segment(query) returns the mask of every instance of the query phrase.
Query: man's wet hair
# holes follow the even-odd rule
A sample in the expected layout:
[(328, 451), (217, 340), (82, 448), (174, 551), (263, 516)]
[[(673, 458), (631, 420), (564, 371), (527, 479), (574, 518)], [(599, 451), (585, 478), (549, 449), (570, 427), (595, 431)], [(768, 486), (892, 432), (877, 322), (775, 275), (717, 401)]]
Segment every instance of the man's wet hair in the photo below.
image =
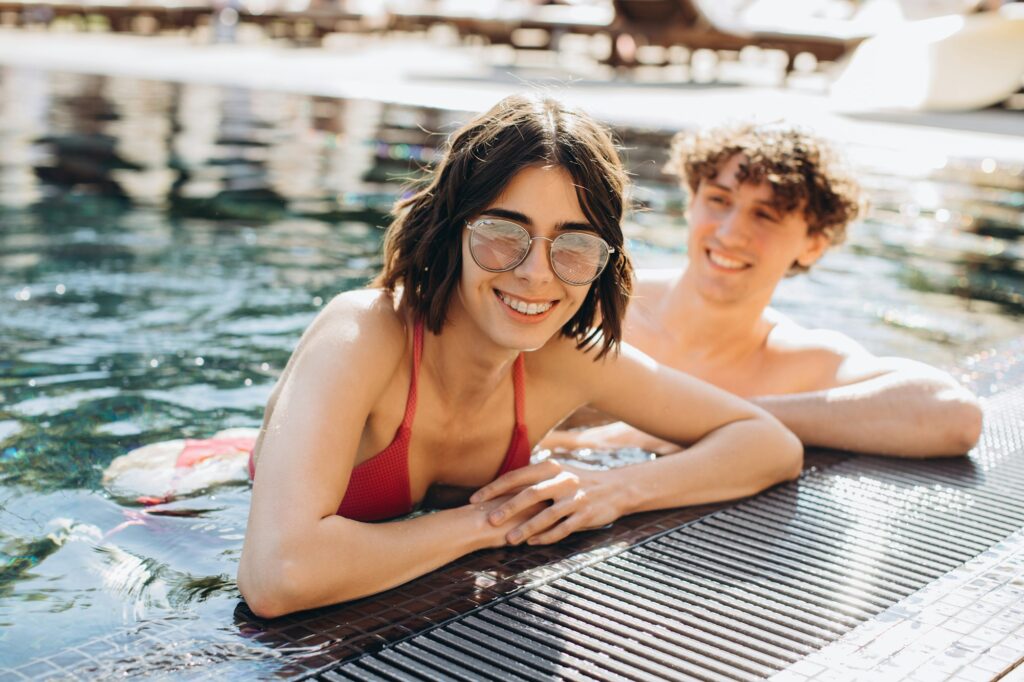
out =
[(626, 252), (621, 225), (629, 181), (610, 132), (590, 116), (555, 99), (534, 94), (509, 96), (453, 133), (440, 161), (396, 203), (384, 246), (384, 268), (373, 284), (392, 292), (402, 287), (402, 305), (436, 334), (440, 332), (461, 276), (463, 232), (468, 221), (478, 217), (501, 193), (517, 173), (531, 166), (559, 166), (571, 175), (580, 206), (589, 224), (616, 252), (601, 275), (593, 282), (579, 311), (561, 328), (561, 335), (575, 340), (579, 348), (599, 347), (597, 359), (617, 347), (622, 337), (622, 323), (632, 287), (633, 268)]
[[(713, 179), (727, 162), (738, 154), (747, 158), (738, 171), (739, 182), (758, 184), (765, 181), (772, 187), (772, 207), (783, 215), (801, 208), (811, 234), (821, 232), (827, 235), (832, 246), (845, 240), (847, 226), (867, 209), (860, 185), (833, 146), (824, 139), (799, 127), (782, 124), (739, 123), (720, 126), (694, 132), (681, 132), (673, 138), (669, 160), (664, 170), (678, 175), (693, 198), (701, 181)], [(791, 272), (806, 271), (806, 267), (794, 264)]]

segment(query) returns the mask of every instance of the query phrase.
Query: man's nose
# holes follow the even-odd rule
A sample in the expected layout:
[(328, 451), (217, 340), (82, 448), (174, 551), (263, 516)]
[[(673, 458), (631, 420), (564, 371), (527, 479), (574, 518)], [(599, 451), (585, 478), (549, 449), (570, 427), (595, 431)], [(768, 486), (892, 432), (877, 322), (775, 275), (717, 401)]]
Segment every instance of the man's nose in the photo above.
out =
[(726, 243), (739, 244), (746, 243), (749, 239), (749, 223), (737, 208), (733, 208), (722, 215), (715, 232), (716, 237), (721, 241)]

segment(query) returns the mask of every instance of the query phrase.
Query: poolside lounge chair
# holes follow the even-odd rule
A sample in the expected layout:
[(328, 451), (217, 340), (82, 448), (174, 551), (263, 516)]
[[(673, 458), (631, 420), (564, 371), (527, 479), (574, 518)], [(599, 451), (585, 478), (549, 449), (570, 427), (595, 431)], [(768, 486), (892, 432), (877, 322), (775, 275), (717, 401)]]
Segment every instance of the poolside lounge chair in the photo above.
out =
[(982, 108), (1002, 102), (1020, 90), (1024, 84), (1024, 4), (1004, 5), (1000, 10), (965, 16), (943, 16), (898, 24), (870, 38), (857, 48), (843, 71), (833, 83), (831, 92), (835, 103), (845, 109), (892, 109), (946, 111), (959, 111)]
[(787, 69), (791, 69), (795, 56), (806, 51), (820, 60), (834, 61), (869, 35), (871, 31), (861, 22), (837, 20), (785, 17), (785, 24), (759, 25), (744, 22), (737, 12), (722, 9), (722, 4), (699, 0), (613, 0), (616, 15), (612, 27), (613, 45), (610, 63), (618, 65), (631, 63), (630, 56), (622, 53), (631, 40), (638, 45), (656, 45), (665, 47), (680, 45), (691, 49), (738, 50), (751, 45), (784, 51), (789, 57)]
[[(556, 50), (559, 37), (566, 34), (592, 35), (609, 32), (613, 15), (610, 6), (594, 5), (543, 5), (520, 2), (482, 2), (478, 0), (449, 0), (445, 3), (413, 2), (388, 8), (392, 27), (399, 30), (416, 30), (436, 24), (449, 24), (463, 37), (473, 36), (485, 39), (488, 43)], [(541, 40), (532, 44), (522, 44), (516, 37), (524, 28), (544, 35)]]
[(126, 32), (141, 30), (145, 32), (158, 32), (162, 30), (193, 29), (213, 12), (209, 3), (184, 1), (176, 4), (152, 2), (133, 2), (113, 0), (101, 2), (27, 2), (6, 0), (0, 3), (0, 23), (16, 26), (38, 24), (48, 25), (56, 19), (96, 17), (103, 17), (113, 31)]

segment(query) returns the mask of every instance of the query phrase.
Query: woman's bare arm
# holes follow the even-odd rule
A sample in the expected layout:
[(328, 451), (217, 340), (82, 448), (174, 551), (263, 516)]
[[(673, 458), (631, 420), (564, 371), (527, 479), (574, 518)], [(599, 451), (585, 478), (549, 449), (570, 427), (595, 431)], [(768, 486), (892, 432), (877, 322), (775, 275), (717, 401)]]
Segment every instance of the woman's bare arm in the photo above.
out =
[(260, 616), (269, 617), (364, 596), (396, 586), (475, 549), (503, 544), (503, 532), (486, 523), (487, 505), (468, 506), (418, 518), (387, 523), (362, 523), (335, 515), (345, 491), (368, 416), (405, 353), (406, 330), (382, 296), (360, 291), (338, 297), (317, 319), (302, 340), (284, 385), (276, 393), (276, 403), (267, 416), (253, 489), (249, 520), (238, 572), (238, 586), (251, 609)]
[(549, 462), (511, 472), (482, 488), (472, 499), (478, 503), (519, 490), (514, 497), (490, 514), (492, 523), (505, 523), (506, 519), (539, 502), (550, 501), (552, 505), (509, 534), (510, 543), (536, 536), (535, 542), (554, 542), (577, 529), (595, 527), (629, 513), (718, 501), (746, 496), (799, 475), (802, 464), (802, 447), (796, 437), (765, 411), (722, 390), (677, 371), (662, 366), (635, 350), (625, 346), (620, 356), (587, 366), (576, 366), (577, 375), (565, 380), (585, 382), (592, 392), (590, 404), (657, 437), (677, 444), (680, 452), (648, 462), (614, 470), (584, 472)]

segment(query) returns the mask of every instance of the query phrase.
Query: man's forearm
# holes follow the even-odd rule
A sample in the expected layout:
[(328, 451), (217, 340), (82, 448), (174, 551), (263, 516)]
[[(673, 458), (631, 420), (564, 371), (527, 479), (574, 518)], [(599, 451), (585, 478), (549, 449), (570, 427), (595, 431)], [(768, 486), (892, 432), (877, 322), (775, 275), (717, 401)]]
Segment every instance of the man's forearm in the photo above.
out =
[(585, 448), (595, 450), (613, 450), (630, 447), (637, 448), (658, 454), (671, 454), (679, 451), (681, 446), (643, 432), (623, 422), (612, 422), (614, 423), (577, 430), (554, 430), (538, 444), (539, 448), (573, 450)]
[(930, 376), (894, 372), (846, 386), (806, 393), (759, 397), (752, 400), (774, 415), (788, 427), (807, 445), (870, 453), (910, 457), (954, 456), (966, 453), (977, 442), (981, 427), (981, 408), (972, 394), (941, 373)]

